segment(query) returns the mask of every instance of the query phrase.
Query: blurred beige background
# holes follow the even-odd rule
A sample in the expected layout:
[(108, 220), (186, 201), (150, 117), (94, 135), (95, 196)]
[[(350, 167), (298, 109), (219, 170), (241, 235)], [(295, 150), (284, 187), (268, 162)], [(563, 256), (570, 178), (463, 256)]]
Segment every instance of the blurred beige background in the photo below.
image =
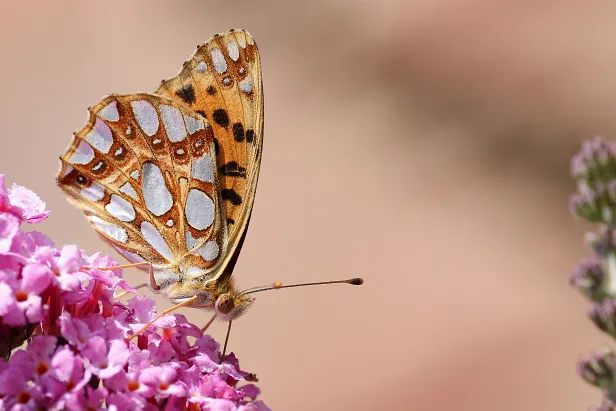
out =
[[(569, 159), (583, 139), (599, 133), (616, 139), (616, 5), (611, 1), (555, 0), (424, 0), (202, 1), (11, 2), (0, 0), (0, 145), (0, 173), (39, 192), (54, 212), (40, 228), (61, 244), (76, 243), (87, 250), (114, 253), (100, 241), (77, 210), (67, 203), (54, 182), (59, 155), (86, 117), (86, 109), (105, 94), (154, 90), (161, 79), (175, 73), (197, 44), (232, 27), (247, 28), (259, 43), (264, 71), (266, 131), (262, 171), (251, 227), (235, 272), (240, 286), (364, 276), (366, 284), (360, 288), (341, 286), (263, 293), (247, 316), (234, 324), (230, 345), (245, 369), (258, 373), (265, 402), (275, 410), (553, 410), (581, 410), (599, 401), (600, 393), (584, 384), (575, 374), (575, 358), (608, 342), (585, 318), (586, 302), (567, 285), (566, 275), (588, 251), (581, 239), (586, 228), (568, 214), (567, 197), (573, 186), (568, 176)], [(208, 316), (193, 310), (183, 312), (201, 324)], [(225, 336), (222, 322), (212, 330), (220, 340)], [(139, 282), (140, 271), (127, 274), (132, 283)]]

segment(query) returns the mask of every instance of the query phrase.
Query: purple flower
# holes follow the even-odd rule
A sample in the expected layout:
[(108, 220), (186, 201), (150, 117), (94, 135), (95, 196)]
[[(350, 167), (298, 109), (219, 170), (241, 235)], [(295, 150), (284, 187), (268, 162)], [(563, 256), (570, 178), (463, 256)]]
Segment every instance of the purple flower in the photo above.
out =
[(103, 386), (95, 389), (87, 385), (84, 389), (74, 389), (67, 394), (64, 403), (65, 407), (70, 411), (79, 411), (89, 409), (104, 409), (103, 404), (108, 395), (108, 392)]
[(118, 373), (126, 364), (130, 355), (130, 352), (125, 341), (121, 340), (114, 340), (109, 344), (103, 337), (95, 336), (87, 341), (86, 347), (82, 350), (84, 357), (90, 361), (89, 369), (102, 380), (109, 378)]
[[(0, 353), (5, 359), (0, 361), (0, 409), (20, 410), (33, 409), (69, 410), (98, 409), (191, 410), (204, 408), (214, 410), (269, 410), (257, 397), (260, 392), (254, 385), (243, 383), (256, 380), (253, 375), (241, 370), (236, 357), (231, 353), (220, 363), (220, 345), (181, 315), (167, 315), (157, 320), (154, 325), (134, 339), (129, 339), (156, 315), (156, 303), (147, 296), (137, 296), (123, 303), (114, 298), (114, 290), (136, 291), (123, 279), (120, 269), (105, 270), (118, 266), (116, 261), (99, 253), (89, 256), (75, 245), (58, 248), (43, 233), (22, 231), (21, 226), (24, 222), (37, 223), (48, 216), (44, 203), (31, 191), (16, 185), (7, 192), (0, 174)], [(14, 349), (29, 339), (24, 349)]]
[[(35, 264), (25, 265), (22, 271), (22, 276), (21, 280), (15, 280), (10, 283), (5, 282), (0, 284), (0, 294), (3, 298), (0, 302), (0, 313), (2, 316), (3, 323), (15, 326), (39, 322), (41, 318), (42, 300), (39, 294), (46, 290), (50, 282), (49, 273), (48, 268)], [(7, 294), (10, 287), (10, 294)]]
[(165, 398), (171, 396), (186, 396), (186, 388), (182, 383), (178, 383), (178, 379), (179, 373), (175, 368), (169, 365), (163, 365), (145, 368), (141, 373), (140, 378), (140, 382), (148, 386), (162, 398)]
[(20, 224), (20, 220), (15, 216), (11, 214), (7, 213), (0, 213), (0, 253), (5, 253), (11, 251), (12, 246), (15, 238), (19, 230)]
[(35, 193), (28, 189), (19, 185), (13, 184), (9, 192), (9, 199), (13, 209), (19, 212), (21, 218), (28, 223), (35, 224), (45, 220), (51, 211), (45, 210), (46, 205)]
[(90, 330), (87, 324), (80, 319), (71, 317), (69, 313), (63, 313), (59, 318), (61, 334), (68, 342), (68, 343), (81, 349), (87, 342), (90, 335)]
[[(614, 229), (616, 225), (616, 144), (597, 138), (583, 144), (582, 149), (572, 160), (571, 173), (577, 184), (577, 190), (570, 198), (570, 208), (579, 217), (590, 222), (599, 224), (597, 232), (587, 236), (595, 256), (581, 262), (569, 278), (570, 283), (582, 294), (592, 302), (588, 314), (593, 323), (601, 330), (616, 339), (616, 233)], [(578, 364), (578, 374), (587, 382), (603, 390), (604, 400), (603, 405), (593, 409), (605, 411), (613, 410), (613, 403), (616, 399), (616, 356), (612, 351), (608, 350), (588, 357), (581, 358)]]
[(8, 212), (13, 214), (21, 220), (33, 224), (39, 223), (47, 218), (50, 212), (46, 209), (46, 204), (32, 191), (24, 187), (14, 184), (8, 192), (5, 190), (4, 175), (0, 174), (0, 212)]

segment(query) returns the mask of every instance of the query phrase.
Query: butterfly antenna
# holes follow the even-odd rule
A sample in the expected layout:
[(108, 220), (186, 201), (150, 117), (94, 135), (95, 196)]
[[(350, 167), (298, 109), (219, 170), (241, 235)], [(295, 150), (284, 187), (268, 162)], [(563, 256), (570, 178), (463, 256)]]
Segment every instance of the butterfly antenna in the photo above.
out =
[(364, 281), (362, 278), (351, 278), (353, 279), (339, 280), (318, 282), (302, 283), (286, 285), (282, 285), (279, 281), (270, 286), (259, 287), (248, 289), (239, 293), (241, 295), (252, 294), (264, 291), (277, 289), (298, 287), (319, 285), (334, 284), (341, 284), (362, 285)]

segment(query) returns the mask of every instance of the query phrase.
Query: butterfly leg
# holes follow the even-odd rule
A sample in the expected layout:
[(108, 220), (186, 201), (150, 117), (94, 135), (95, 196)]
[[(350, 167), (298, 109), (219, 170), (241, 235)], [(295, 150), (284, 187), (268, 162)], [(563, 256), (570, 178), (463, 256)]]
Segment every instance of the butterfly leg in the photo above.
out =
[(201, 328), (201, 330), (204, 334), (205, 332), (213, 322), (216, 319), (217, 315), (218, 314), (214, 314), (212, 317), (205, 326)]
[[(104, 271), (137, 267), (141, 267), (146, 266), (148, 267), (149, 275), (149, 282), (152, 289), (156, 291), (160, 290), (160, 286), (156, 282), (154, 277), (154, 273), (153, 266), (151, 262), (147, 262), (142, 262), (128, 264), (108, 267), (101, 267), (96, 269)], [(139, 284), (136, 288), (141, 288), (149, 283), (143, 283), (145, 284)], [(81, 267), (81, 269), (87, 270), (92, 268), (90, 267)]]
[(143, 327), (127, 339), (129, 341), (135, 338), (139, 335), (145, 331), (155, 322), (162, 317), (176, 310), (181, 307), (189, 305), (198, 300), (199, 296), (197, 295), (190, 298), (163, 311), (151, 320)]
[[(130, 294), (132, 293), (128, 291), (124, 291), (114, 296), (114, 299), (117, 300), (123, 297), (128, 294)], [(147, 283), (142, 283), (132, 287), (136, 290), (138, 290), (147, 286), (149, 284)]]

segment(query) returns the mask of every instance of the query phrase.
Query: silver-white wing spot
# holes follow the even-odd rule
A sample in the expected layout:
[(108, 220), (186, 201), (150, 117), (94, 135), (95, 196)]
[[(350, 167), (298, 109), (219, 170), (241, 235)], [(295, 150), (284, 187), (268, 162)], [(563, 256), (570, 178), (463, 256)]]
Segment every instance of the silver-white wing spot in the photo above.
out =
[(182, 115), (178, 109), (172, 106), (164, 105), (160, 105), (159, 107), (167, 135), (170, 141), (175, 143), (183, 141), (186, 137), (186, 130), (184, 125), (184, 121)]
[(73, 171), (74, 167), (67, 163), (66, 168), (62, 174), (62, 177), (64, 177), (68, 175), (69, 173)]
[(207, 69), (207, 64), (203, 61), (196, 66), (196, 71), (202, 73), (206, 71)]
[(219, 247), (216, 241), (210, 240), (205, 243), (198, 248), (196, 248), (201, 242), (201, 240), (193, 237), (191, 233), (188, 230), (185, 235), (187, 248), (193, 254), (201, 256), (204, 260), (208, 261), (212, 261), (216, 259), (219, 253)]
[(174, 260), (172, 251), (162, 235), (151, 223), (147, 221), (143, 221), (141, 225), (141, 232), (143, 237), (150, 246), (162, 256), (169, 261), (173, 261)]
[(196, 132), (205, 128), (204, 122), (202, 120), (194, 118), (190, 116), (184, 116), (185, 122), (186, 120), (186, 125), (189, 133), (192, 135)]
[(237, 44), (233, 41), (229, 41), (227, 44), (227, 49), (229, 57), (234, 61), (237, 61), (239, 58), (239, 50)]
[(147, 260), (142, 257), (136, 253), (130, 252), (122, 248), (112, 244), (115, 249), (128, 260), (132, 263), (140, 262), (144, 262)]
[(91, 146), (84, 141), (81, 141), (76, 149), (72, 154), (69, 161), (74, 164), (87, 164), (94, 159), (94, 152)]
[(161, 216), (170, 210), (173, 205), (173, 199), (171, 194), (167, 187), (160, 168), (151, 162), (147, 162), (143, 164), (142, 177), (142, 193), (147, 209), (156, 216)]
[(138, 196), (136, 192), (132, 186), (129, 182), (126, 182), (125, 184), (120, 187), (119, 191), (122, 193), (127, 195), (136, 200), (138, 200)]
[(97, 116), (98, 116), (108, 121), (115, 122), (119, 121), (119, 113), (117, 107), (117, 101), (112, 101), (100, 110), (98, 111)]
[(214, 220), (214, 203), (204, 192), (194, 188), (189, 190), (185, 206), (185, 214), (188, 224), (195, 229), (199, 230), (203, 230), (211, 226)]
[(213, 164), (210, 154), (206, 154), (201, 157), (194, 159), (192, 163), (191, 173), (191, 177), (198, 180), (211, 183), (214, 181)]
[(108, 237), (121, 243), (126, 243), (128, 239), (128, 235), (126, 231), (122, 228), (106, 221), (96, 216), (91, 216), (90, 219), (91, 223), (95, 226), (96, 229)]
[(92, 201), (97, 201), (101, 200), (104, 196), (105, 194), (104, 187), (100, 185), (97, 183), (92, 183), (90, 186), (83, 189), (80, 192), (83, 196)]
[(197, 252), (204, 260), (208, 261), (212, 261), (216, 259), (219, 253), (219, 248), (218, 244), (214, 241), (210, 240), (197, 250)]
[(227, 64), (225, 59), (220, 49), (216, 48), (213, 48), (210, 53), (211, 53), (212, 60), (214, 67), (217, 72), (221, 74), (226, 72), (227, 68)]
[(252, 80), (248, 77), (240, 81), (239, 86), (240, 89), (247, 94), (249, 94), (252, 92), (253, 88)]
[(159, 126), (159, 120), (156, 111), (154, 107), (150, 102), (142, 100), (137, 100), (130, 103), (133, 110), (134, 115), (136, 119), (144, 133), (151, 137), (157, 133)]
[(104, 121), (97, 117), (95, 121), (94, 127), (89, 131), (85, 138), (93, 147), (105, 154), (108, 154), (111, 147), (113, 143), (113, 138), (112, 133), (110, 129)]
[(111, 215), (121, 221), (128, 222), (133, 221), (136, 216), (135, 210), (130, 202), (119, 196), (112, 194), (110, 202), (105, 206), (106, 211)]
[[(178, 274), (171, 271), (155, 269), (153, 275), (154, 273), (154, 277), (157, 287), (158, 285), (162, 291), (171, 285), (181, 280)], [(152, 290), (156, 293), (160, 293), (160, 290)]]

